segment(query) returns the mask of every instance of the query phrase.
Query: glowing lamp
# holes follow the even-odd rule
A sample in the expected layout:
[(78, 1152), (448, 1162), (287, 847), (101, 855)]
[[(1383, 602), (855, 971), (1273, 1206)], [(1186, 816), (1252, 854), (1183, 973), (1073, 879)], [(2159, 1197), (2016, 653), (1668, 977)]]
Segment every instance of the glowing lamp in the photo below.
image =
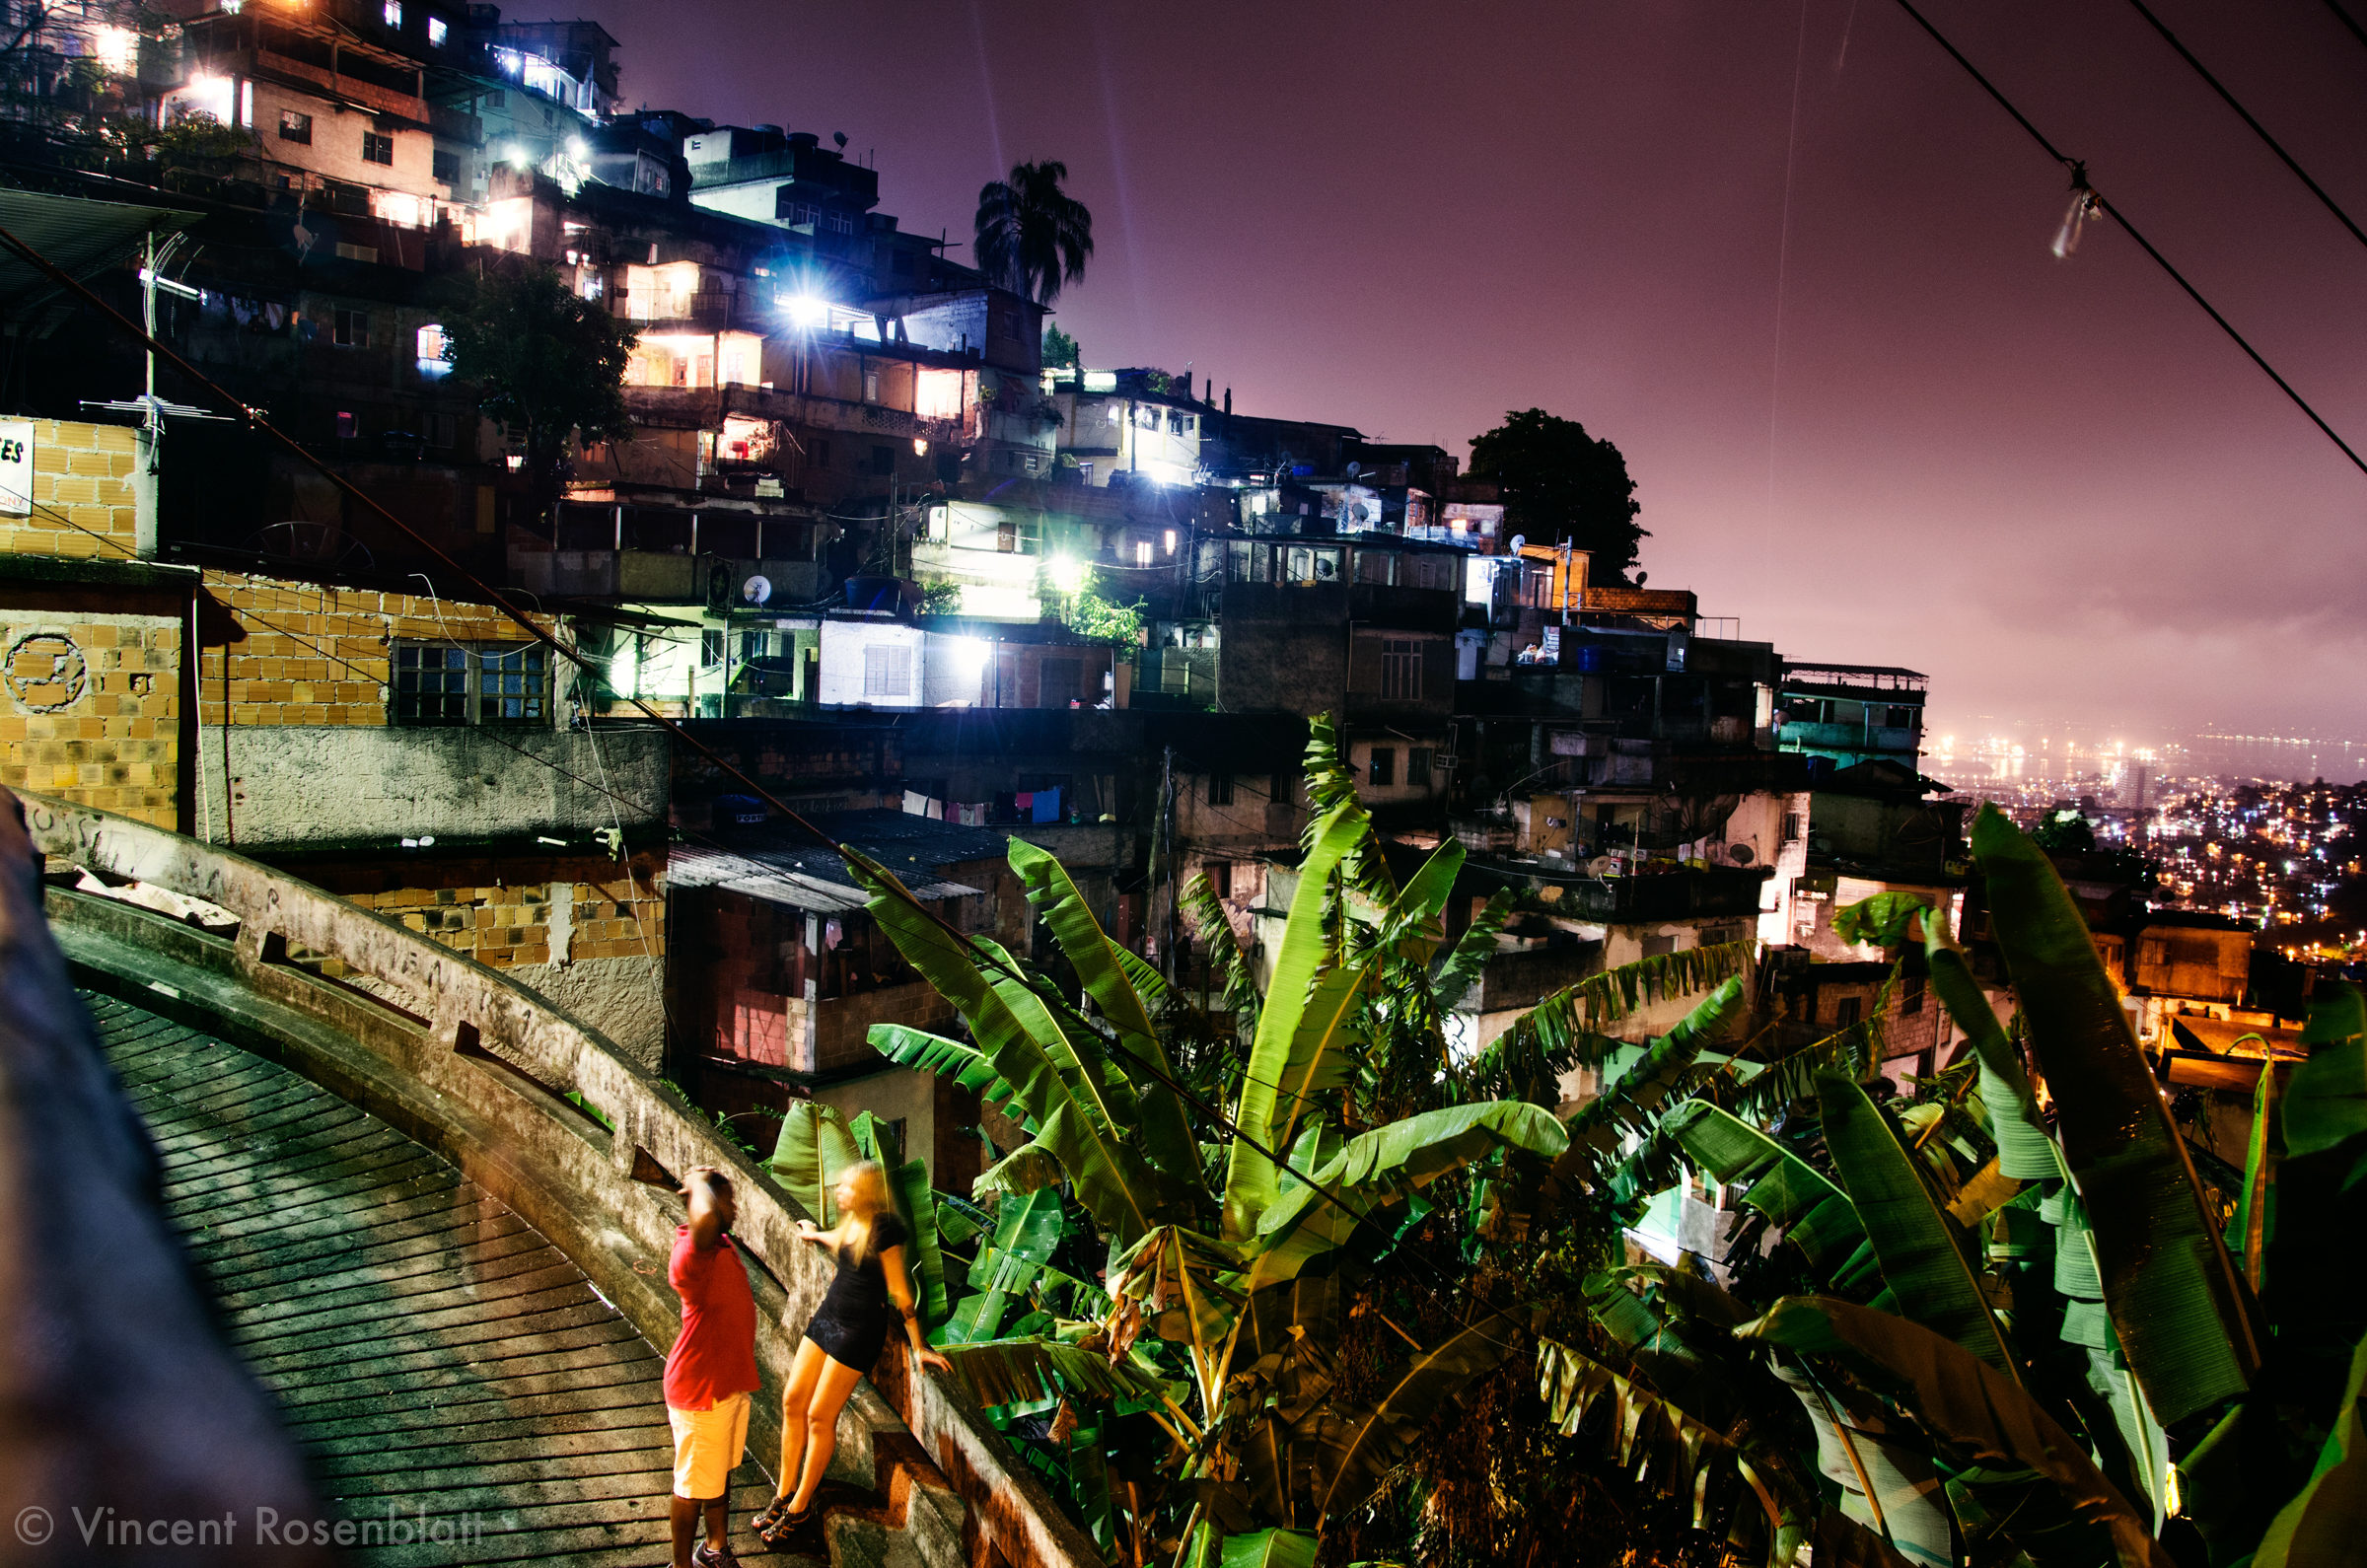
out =
[(1087, 567), (1082, 563), (1068, 556), (1056, 556), (1049, 562), (1049, 573), (1056, 587), (1064, 593), (1077, 593), (1085, 587), (1087, 580)]
[(783, 298), (781, 304), (793, 324), (801, 329), (811, 330), (822, 325), (827, 320), (828, 308), (826, 301), (810, 294), (800, 294)]

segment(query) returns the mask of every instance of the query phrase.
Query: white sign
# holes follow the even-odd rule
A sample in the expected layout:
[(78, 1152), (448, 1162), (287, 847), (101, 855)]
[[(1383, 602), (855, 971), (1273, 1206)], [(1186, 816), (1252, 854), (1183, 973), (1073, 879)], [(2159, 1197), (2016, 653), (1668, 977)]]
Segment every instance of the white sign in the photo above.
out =
[(34, 467), (34, 422), (26, 419), (0, 420), (0, 516), (31, 516)]

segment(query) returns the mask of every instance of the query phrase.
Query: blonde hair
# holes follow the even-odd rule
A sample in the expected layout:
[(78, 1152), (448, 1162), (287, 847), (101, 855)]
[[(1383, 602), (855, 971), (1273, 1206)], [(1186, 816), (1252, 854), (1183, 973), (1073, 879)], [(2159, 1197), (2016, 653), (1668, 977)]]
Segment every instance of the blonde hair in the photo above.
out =
[(842, 1246), (851, 1247), (853, 1259), (858, 1265), (870, 1255), (876, 1219), (893, 1208), (881, 1163), (866, 1160), (846, 1167), (840, 1174), (838, 1186), (845, 1191), (838, 1226)]

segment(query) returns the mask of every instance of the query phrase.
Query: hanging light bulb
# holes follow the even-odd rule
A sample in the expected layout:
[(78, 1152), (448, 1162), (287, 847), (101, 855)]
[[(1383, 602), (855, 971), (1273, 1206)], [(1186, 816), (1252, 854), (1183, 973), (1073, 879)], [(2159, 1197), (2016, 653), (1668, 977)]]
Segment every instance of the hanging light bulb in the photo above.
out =
[(2100, 199), (2088, 184), (2083, 162), (2074, 163), (2071, 182), (2072, 198), (2050, 247), (2051, 252), (2057, 259), (2065, 259), (2075, 252), (2086, 221), (2100, 210)]

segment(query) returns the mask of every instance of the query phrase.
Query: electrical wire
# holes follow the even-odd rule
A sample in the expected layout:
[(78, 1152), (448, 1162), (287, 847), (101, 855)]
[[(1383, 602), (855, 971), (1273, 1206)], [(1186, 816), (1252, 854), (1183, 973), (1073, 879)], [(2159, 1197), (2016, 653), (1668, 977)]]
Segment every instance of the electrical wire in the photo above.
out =
[(2326, 0), (2327, 7), (2339, 19), (2342, 24), (2363, 45), (2367, 45), (2367, 28), (2363, 28), (2337, 0)]
[(2176, 51), (2328, 209), (2360, 244), (2367, 247), (2367, 235), (2315, 179), (2311, 178), (2266, 129), (2167, 27), (2142, 0), (2129, 0), (2132, 6)]
[(2064, 156), (2038, 127), (1907, 0), (1896, 0), (1900, 7), (1955, 60), (2051, 158), (2071, 171), (2074, 189), (2084, 190), (2130, 237), (2363, 473), (2367, 473), (2367, 463), (2269, 363), (2145, 237), (2114, 203), (2088, 183), (2084, 163)]

